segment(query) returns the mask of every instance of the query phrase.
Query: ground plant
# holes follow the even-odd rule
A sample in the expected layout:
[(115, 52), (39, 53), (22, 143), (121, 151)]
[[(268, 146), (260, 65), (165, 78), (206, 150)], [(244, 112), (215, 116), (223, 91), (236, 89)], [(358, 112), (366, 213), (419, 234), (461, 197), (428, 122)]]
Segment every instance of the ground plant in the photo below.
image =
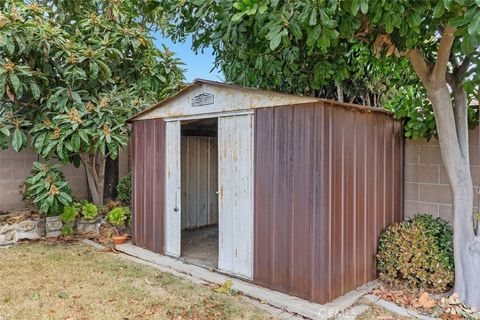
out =
[(73, 233), (73, 229), (72, 226), (74, 223), (79, 214), (79, 210), (74, 206), (66, 206), (63, 208), (63, 212), (60, 216), (61, 221), (62, 219), (63, 225), (61, 233), (62, 236), (67, 236)]
[(59, 165), (53, 165), (48, 163), (34, 162), (31, 174), (25, 181), (25, 185), (24, 198), (34, 204), (42, 214), (46, 216), (55, 215), (62, 213), (64, 207), (72, 205), (72, 193), (70, 187), (63, 174), (59, 169)]
[(130, 209), (127, 207), (117, 207), (113, 209), (107, 214), (107, 222), (108, 222), (114, 226), (117, 236), (120, 235), (120, 231), (126, 227), (128, 223), (131, 213)]
[(428, 214), (422, 214), (402, 222), (389, 226), (382, 234), (380, 238), (377, 257), (378, 261), (377, 266), (380, 278), (391, 283), (404, 284), (436, 292), (444, 292), (452, 287), (454, 279), (453, 240), (453, 234), (451, 226), (444, 220), (440, 218), (435, 218)]
[(82, 217), (88, 220), (93, 220), (98, 215), (99, 211), (98, 207), (95, 204), (86, 202), (88, 203), (83, 204), (81, 209), (81, 213)]

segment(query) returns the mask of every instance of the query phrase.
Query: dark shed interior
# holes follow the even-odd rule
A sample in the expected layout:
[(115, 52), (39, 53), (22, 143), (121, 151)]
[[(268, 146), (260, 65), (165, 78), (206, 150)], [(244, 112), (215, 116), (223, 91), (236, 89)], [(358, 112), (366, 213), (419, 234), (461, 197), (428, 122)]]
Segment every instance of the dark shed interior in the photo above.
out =
[(183, 121), (181, 128), (181, 158), (182, 220), (181, 244), (182, 258), (188, 262), (213, 268), (217, 268), (218, 260), (218, 201), (217, 197), (218, 169), (217, 132), (218, 122), (217, 118)]

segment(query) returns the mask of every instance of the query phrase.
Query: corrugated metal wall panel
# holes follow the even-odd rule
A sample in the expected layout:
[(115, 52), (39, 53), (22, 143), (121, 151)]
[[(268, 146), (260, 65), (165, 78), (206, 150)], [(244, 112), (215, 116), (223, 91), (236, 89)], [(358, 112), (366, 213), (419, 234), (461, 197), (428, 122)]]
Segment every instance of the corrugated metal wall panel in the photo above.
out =
[(398, 176), (401, 172), (401, 153), (402, 145), (401, 124), (386, 114), (373, 112), (360, 112), (328, 103), (320, 103), (257, 109), (255, 115), (255, 169), (254, 282), (320, 303), (325, 303), (376, 277), (375, 258), (378, 236), (385, 226), (402, 218), (401, 197), (402, 180)]
[(160, 119), (157, 120), (151, 120), (137, 121), (132, 124), (132, 129), (133, 133), (132, 144), (133, 179), (132, 184), (133, 195), (132, 212), (133, 223), (132, 238), (133, 243), (137, 245), (158, 253), (163, 253), (163, 233), (158, 230), (163, 230), (164, 220), (164, 173), (165, 122)]
[(217, 188), (218, 182), (218, 176), (217, 159), (218, 157), (216, 137), (198, 136), (182, 136), (182, 173), (181, 177), (182, 181), (182, 229), (189, 229), (212, 225), (216, 225), (218, 222)]

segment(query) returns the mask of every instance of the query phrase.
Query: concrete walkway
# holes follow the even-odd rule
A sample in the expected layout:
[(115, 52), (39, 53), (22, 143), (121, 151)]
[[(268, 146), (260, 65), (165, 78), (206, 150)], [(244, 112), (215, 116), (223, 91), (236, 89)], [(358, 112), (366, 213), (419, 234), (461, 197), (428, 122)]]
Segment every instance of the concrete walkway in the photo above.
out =
[(172, 273), (184, 278), (187, 278), (195, 283), (208, 284), (214, 283), (222, 285), (228, 278), (233, 280), (233, 289), (241, 292), (247, 297), (254, 299), (259, 302), (253, 304), (271, 313), (278, 319), (299, 319), (294, 314), (311, 319), (329, 319), (335, 317), (350, 307), (364, 295), (368, 293), (376, 284), (373, 282), (369, 283), (338, 298), (329, 303), (323, 305), (311, 302), (283, 293), (258, 286), (249, 282), (234, 278), (193, 265), (185, 263), (179, 260), (158, 254), (152, 252), (128, 243), (116, 247), (117, 250), (129, 256), (137, 258), (137, 262), (141, 262), (153, 266), (162, 271)]

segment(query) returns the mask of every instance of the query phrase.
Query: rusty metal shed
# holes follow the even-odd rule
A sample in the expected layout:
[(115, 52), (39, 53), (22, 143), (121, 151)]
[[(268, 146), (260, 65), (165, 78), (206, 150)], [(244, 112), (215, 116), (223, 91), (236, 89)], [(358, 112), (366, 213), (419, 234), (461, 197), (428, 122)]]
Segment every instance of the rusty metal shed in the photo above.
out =
[(296, 96), (196, 79), (191, 85), (130, 119), (133, 130), (133, 243), (152, 251), (182, 259), (191, 254), (191, 262), (196, 263), (206, 256), (215, 258), (213, 269), (318, 303), (325, 303), (376, 278), (375, 256), (378, 236), (384, 227), (403, 218), (403, 143), (401, 122), (394, 120), (390, 113), (384, 110), (310, 97)]

